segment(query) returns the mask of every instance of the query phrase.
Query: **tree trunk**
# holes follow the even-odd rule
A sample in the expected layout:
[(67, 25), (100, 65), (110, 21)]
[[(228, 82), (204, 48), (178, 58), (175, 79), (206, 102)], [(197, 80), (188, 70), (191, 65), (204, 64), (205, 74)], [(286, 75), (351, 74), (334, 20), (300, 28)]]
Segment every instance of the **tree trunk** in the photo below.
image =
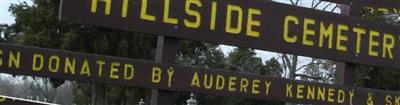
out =
[(90, 90), (92, 90), (91, 95), (92, 95), (91, 98), (91, 105), (96, 105), (96, 92), (95, 87), (96, 87), (94, 83), (92, 83), (91, 86), (92, 89)]

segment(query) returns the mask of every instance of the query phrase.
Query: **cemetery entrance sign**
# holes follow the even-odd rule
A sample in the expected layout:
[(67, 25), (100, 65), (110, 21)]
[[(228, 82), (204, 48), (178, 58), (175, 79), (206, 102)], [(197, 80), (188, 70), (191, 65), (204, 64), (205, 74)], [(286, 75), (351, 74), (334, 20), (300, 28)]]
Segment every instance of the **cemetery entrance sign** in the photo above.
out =
[[(259, 0), (246, 1), (240, 0), (63, 0), (61, 14), (63, 19), (87, 24), (132, 31), (156, 34), (179, 38), (226, 44), (237, 46), (255, 48), (263, 50), (294, 54), (376, 66), (395, 68), (400, 68), (400, 39), (398, 29), (387, 25), (371, 24), (354, 18), (281, 4)], [(392, 105), (400, 104), (400, 93), (348, 86), (340, 86), (330, 85), (249, 74), (245, 74), (225, 71), (175, 65), (123, 58), (56, 50), (0, 44), (0, 72), (18, 75), (28, 75), (61, 79), (132, 86), (173, 91), (180, 91), (243, 97), (252, 99), (271, 100), (312, 104), (335, 105), (339, 104), (348, 105), (381, 105), (385, 104)]]
[(46, 49), (11, 45), (5, 44), (0, 44), (0, 68), (1, 72), (19, 75), (27, 75), (54, 78), (58, 79), (121, 85), (166, 90), (191, 92), (222, 95), (227, 96), (238, 96), (252, 99), (267, 100), (276, 100), (290, 102), (330, 105), (336, 105), (340, 104), (347, 105), (368, 105), (372, 104), (377, 105), (390, 104), (395, 105), (400, 104), (400, 93), (362, 88), (342, 86), (337, 86), (279, 78), (248, 74), (209, 69), (180, 66), (171, 64), (157, 63), (140, 60), (135, 60), (117, 57), (103, 56), (98, 55)]
[(318, 58), (328, 59), (346, 62), (393, 68), (400, 68), (400, 38), (398, 29), (389, 25), (371, 24), (361, 20), (340, 15), (282, 4), (260, 0), (242, 1), (244, 0), (64, 0), (62, 7), (62, 18), (66, 20), (88, 24), (131, 31), (150, 33), (172, 37), (210, 42), (214, 43), (253, 48), (270, 51), (300, 55)]

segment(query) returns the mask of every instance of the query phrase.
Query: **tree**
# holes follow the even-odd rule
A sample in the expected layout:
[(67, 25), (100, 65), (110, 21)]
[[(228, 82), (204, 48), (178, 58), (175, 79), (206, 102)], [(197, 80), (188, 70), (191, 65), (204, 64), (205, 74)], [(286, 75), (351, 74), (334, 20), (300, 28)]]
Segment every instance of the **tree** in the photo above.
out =
[(261, 58), (255, 57), (256, 54), (254, 49), (242, 48), (236, 48), (230, 53), (227, 59), (227, 65), (228, 65), (226, 69), (244, 73), (246, 73), (261, 74), (261, 70), (263, 66)]
[(312, 81), (316, 82), (332, 84), (335, 80), (334, 81), (336, 65), (334, 61), (318, 59), (312, 59), (312, 62), (306, 66), (305, 70), (304, 68), (304, 73), (301, 77), (302, 80)]
[[(58, 82), (53, 82), (49, 79), (47, 78), (33, 77), (32, 76), (31, 81), (27, 82), (29, 87), (28, 90), (34, 90), (29, 92), (32, 92), (32, 96), (39, 96), (44, 98), (46, 100), (41, 100), (47, 102), (54, 102), (55, 96), (57, 89), (53, 86), (55, 85), (53, 84)], [(57, 88), (59, 86), (58, 84)], [(29, 78), (24, 78), (27, 79)], [(26, 79), (25, 81), (27, 81)]]
[(277, 59), (273, 57), (274, 58), (269, 59), (271, 60), (265, 61), (265, 66), (264, 64), (263, 68), (261, 72), (261, 75), (266, 75), (276, 77), (282, 77), (283, 69), (281, 65)]
[[(17, 90), (17, 88), (14, 88), (18, 85), (4, 78), (1, 78), (0, 76), (0, 85), (1, 83), (0, 88), (0, 93), (3, 95), (12, 96), (16, 97), (18, 95)], [(2, 76), (4, 76), (4, 74), (0, 74)]]
[[(30, 6), (25, 3), (16, 4), (11, 6), (10, 10), (16, 19), (16, 23), (6, 27), (4, 32), (4, 36), (8, 36), (6, 41), (10, 43), (47, 48), (59, 49), (96, 54), (115, 56), (140, 59), (154, 59), (154, 51), (156, 43), (156, 39), (155, 35), (143, 34), (144, 33), (129, 32), (105, 28), (89, 26), (82, 24), (76, 24), (58, 20), (58, 14), (59, 0), (33, 0), (33, 5)], [(111, 94), (117, 90), (121, 90), (130, 96), (134, 95), (141, 94), (138, 90), (130, 88), (114, 88), (120, 86), (107, 86), (108, 89), (100, 90), (106, 92), (104, 96), (110, 96), (105, 99), (115, 99), (115, 96)], [(93, 87), (85, 83), (76, 82), (76, 88), (82, 88), (74, 90), (82, 90), (76, 94), (76, 98), (89, 97), (93, 96), (97, 91), (87, 92), (94, 89), (98, 86)], [(87, 104), (90, 102), (88, 101), (95, 102), (97, 101), (89, 99), (77, 99), (74, 101), (84, 101), (82, 102), (75, 102), (79, 104)], [(63, 81), (50, 79), (54, 87), (58, 87)], [(127, 103), (129, 102), (122, 102), (119, 100), (108, 100), (109, 104), (114, 104)], [(119, 94), (116, 97), (122, 96), (125, 94)], [(101, 87), (106, 87), (103, 85), (97, 85)], [(77, 96), (78, 95), (86, 95), (84, 96)], [(123, 100), (126, 101), (133, 101), (131, 100)]]
[(219, 49), (218, 45), (216, 45), (194, 41), (181, 41), (180, 44), (177, 60), (176, 60), (178, 64), (187, 65), (198, 66), (208, 68), (212, 68), (217, 69), (224, 68), (226, 65), (226, 60), (223, 53), (222, 53), (221, 49)]

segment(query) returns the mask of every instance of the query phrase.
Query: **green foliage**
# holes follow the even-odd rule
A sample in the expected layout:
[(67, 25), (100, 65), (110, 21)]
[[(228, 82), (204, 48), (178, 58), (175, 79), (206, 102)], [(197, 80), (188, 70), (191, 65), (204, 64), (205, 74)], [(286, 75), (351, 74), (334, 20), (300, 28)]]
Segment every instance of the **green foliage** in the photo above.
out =
[(221, 49), (218, 48), (218, 45), (214, 45), (205, 43), (189, 41), (181, 41), (180, 44), (177, 61), (178, 64), (187, 65), (199, 66), (201, 67), (218, 69), (223, 68), (226, 66), (225, 58), (223, 53), (222, 53)]
[(261, 71), (261, 75), (267, 75), (277, 77), (282, 77), (283, 69), (281, 65), (277, 59), (273, 57), (274, 58), (269, 59), (271, 60), (265, 61), (265, 65), (264, 65), (262, 70)]
[[(155, 35), (151, 35), (139, 33), (122, 31), (118, 30), (76, 24), (58, 20), (58, 8), (59, 0), (33, 0), (33, 4), (31, 7), (25, 3), (18, 4), (10, 6), (10, 10), (16, 19), (16, 23), (6, 27), (3, 32), (7, 39), (2, 41), (5, 42), (24, 45), (66, 50), (106, 55), (140, 59), (153, 59), (156, 40)], [(116, 86), (108, 86), (107, 93), (106, 94), (110, 104), (129, 103), (123, 101), (135, 101), (131, 98), (138, 98), (134, 96), (143, 96), (142, 90), (135, 88), (131, 88)], [(91, 91), (92, 88), (90, 84), (86, 83), (77, 83), (75, 87), (75, 103), (80, 104), (86, 104), (90, 103)], [(65, 81), (55, 80), (51, 79), (53, 86), (57, 87)]]
[(256, 54), (254, 49), (242, 48), (235, 48), (230, 54), (229, 52), (229, 56), (227, 59), (227, 63), (228, 65), (226, 69), (229, 70), (231, 70), (239, 72), (248, 73), (261, 74), (261, 72), (263, 68), (263, 64), (261, 58), (255, 57)]
[(389, 90), (400, 90), (400, 74), (399, 70), (388, 69), (380, 68), (374, 68), (374, 69), (368, 72), (368, 77), (370, 78), (366, 78), (365, 83), (364, 85), (369, 87), (370, 88), (380, 89)]
[(359, 86), (370, 88), (388, 90), (394, 90), (392, 91), (400, 90), (400, 71), (396, 69), (389, 69), (376, 67), (372, 67), (363, 65), (358, 65), (356, 71), (356, 77), (355, 75), (356, 81), (356, 85)]

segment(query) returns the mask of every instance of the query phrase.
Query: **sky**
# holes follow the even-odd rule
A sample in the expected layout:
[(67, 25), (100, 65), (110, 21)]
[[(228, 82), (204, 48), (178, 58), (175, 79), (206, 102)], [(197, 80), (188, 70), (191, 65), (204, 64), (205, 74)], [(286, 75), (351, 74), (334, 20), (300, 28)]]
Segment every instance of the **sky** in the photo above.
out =
[(11, 5), (12, 4), (24, 2), (24, 1), (28, 3), (28, 4), (32, 4), (31, 0), (0, 0), (0, 24), (11, 24), (15, 22), (14, 19), (14, 18), (8, 10), (8, 9)]
[[(9, 6), (11, 6), (11, 4), (19, 3), (23, 2), (27, 2), (27, 4), (32, 4), (32, 1), (30, 0), (0, 0), (0, 24), (11, 24), (15, 23), (14, 18), (8, 10)], [(275, 59), (278, 55), (278, 53), (270, 52), (266, 51), (256, 50), (257, 55), (256, 56), (261, 58), (263, 61), (263, 62), (272, 58), (273, 57), (275, 57)], [(220, 47), (223, 52), (226, 56), (236, 47), (225, 45), (221, 45)], [(301, 0), (299, 3), (300, 6), (309, 8), (313, 0)], [(290, 4), (290, 0), (274, 0), (274, 1), (287, 4)], [(324, 3), (326, 2), (320, 4), (322, 5), (318, 8), (320, 9), (324, 7), (324, 5), (328, 5), (328, 3)], [(333, 5), (332, 5), (328, 8), (332, 8), (335, 6)], [(336, 9), (335, 12), (339, 12), (339, 9)], [(294, 1), (296, 0), (292, 0)], [(305, 59), (307, 59), (306, 57)]]

